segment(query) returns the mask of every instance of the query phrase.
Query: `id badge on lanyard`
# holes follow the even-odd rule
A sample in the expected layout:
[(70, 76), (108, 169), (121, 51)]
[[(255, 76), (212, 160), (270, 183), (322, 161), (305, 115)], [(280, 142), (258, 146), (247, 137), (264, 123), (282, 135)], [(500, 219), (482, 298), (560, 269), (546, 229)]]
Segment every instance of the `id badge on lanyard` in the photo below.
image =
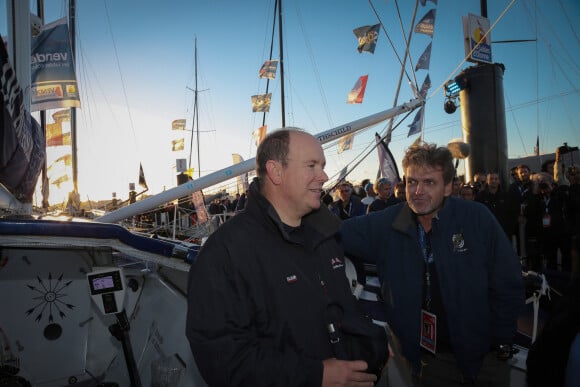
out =
[(430, 352), (434, 354), (436, 353), (437, 329), (437, 316), (423, 309), (421, 311), (421, 331), (420, 346)]
[(420, 346), (430, 352), (436, 354), (437, 328), (437, 316), (426, 309), (430, 309), (431, 297), (431, 275), (430, 270), (433, 263), (433, 255), (427, 240), (427, 236), (423, 228), (419, 223), (418, 228), (419, 240), (425, 262), (425, 308), (421, 309), (421, 325)]

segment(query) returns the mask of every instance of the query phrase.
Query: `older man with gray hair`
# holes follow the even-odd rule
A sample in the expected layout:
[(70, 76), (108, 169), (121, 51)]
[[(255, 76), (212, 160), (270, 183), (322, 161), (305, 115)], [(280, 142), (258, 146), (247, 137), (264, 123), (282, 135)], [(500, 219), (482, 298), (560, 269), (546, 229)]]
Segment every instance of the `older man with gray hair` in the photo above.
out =
[(384, 209), (392, 205), (396, 204), (400, 202), (392, 193), (393, 182), (387, 178), (380, 178), (375, 181), (374, 185), (374, 189), (377, 194), (377, 198), (369, 206), (367, 210), (367, 214), (371, 212), (379, 211)]

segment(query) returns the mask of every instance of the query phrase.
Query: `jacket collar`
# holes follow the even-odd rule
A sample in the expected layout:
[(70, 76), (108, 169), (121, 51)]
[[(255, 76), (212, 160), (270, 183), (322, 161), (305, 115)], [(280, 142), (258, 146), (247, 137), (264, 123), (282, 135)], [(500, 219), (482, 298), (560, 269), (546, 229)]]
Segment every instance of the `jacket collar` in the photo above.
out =
[[(411, 235), (416, 235), (417, 225), (417, 217), (410, 208), (407, 202), (405, 202), (396, 216), (391, 226), (396, 230)], [(451, 210), (454, 200), (459, 200), (450, 197), (446, 197), (441, 208), (439, 209), (434, 217), (434, 219), (438, 220), (446, 217)]]
[[(275, 209), (266, 198), (262, 195), (258, 181), (253, 181), (250, 186), (246, 209), (252, 216), (261, 218), (281, 234), (283, 238), (289, 241), (293, 241), (286, 230), (278, 214)], [(302, 218), (302, 226), (307, 228), (308, 232), (312, 231), (310, 238), (315, 246), (322, 241), (332, 236), (338, 232), (340, 225), (340, 221), (322, 202), (320, 208), (311, 212)]]

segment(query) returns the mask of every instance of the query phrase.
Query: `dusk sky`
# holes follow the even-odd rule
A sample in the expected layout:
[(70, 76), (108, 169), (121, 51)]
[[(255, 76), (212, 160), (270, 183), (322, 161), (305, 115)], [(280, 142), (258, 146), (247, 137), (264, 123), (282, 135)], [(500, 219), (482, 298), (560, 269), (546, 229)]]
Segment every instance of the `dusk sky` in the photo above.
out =
[[(232, 164), (232, 153), (238, 153), (245, 159), (253, 158), (256, 150), (251, 133), (262, 124), (262, 113), (252, 113), (250, 97), (265, 92), (266, 80), (258, 78), (258, 71), (269, 55), (275, 0), (194, 0), (142, 1), (132, 0), (77, 0), (77, 77), (81, 94), (81, 107), (78, 111), (79, 189), (82, 199), (108, 199), (113, 191), (124, 200), (127, 196), (129, 182), (136, 182), (141, 162), (152, 194), (176, 186), (175, 159), (189, 157), (190, 133), (171, 131), (172, 120), (186, 118), (188, 130), (192, 128), (194, 75), (194, 40), (197, 36), (198, 58), (198, 98), (201, 166), (197, 166), (197, 152), (195, 138), (192, 165), (204, 175)], [(283, 0), (286, 126), (296, 126), (315, 134), (392, 107), (401, 66), (396, 55), (404, 57), (404, 34), (409, 33), (414, 1), (398, 1), (403, 27), (399, 23), (395, 1), (369, 1)], [(575, 24), (580, 18), (580, 3), (576, 0), (534, 1), (488, 0), (488, 16), (494, 28), (491, 32), (493, 62), (505, 64), (504, 85), (509, 158), (532, 155), (538, 135), (541, 153), (551, 153), (564, 142), (574, 146), (580, 145), (580, 125), (575, 115), (580, 104), (580, 35)], [(441, 0), (418, 7), (415, 24), (431, 9), (436, 9), (434, 37), (414, 32), (409, 50), (413, 65), (406, 66), (411, 81), (420, 87), (427, 73), (433, 82), (426, 101), (424, 141), (445, 145), (452, 139), (462, 137), (460, 111), (450, 115), (443, 111), (444, 95), (442, 85), (472, 63), (465, 62), (461, 18), (469, 13), (481, 14), (479, 0)], [(356, 135), (353, 148), (338, 155), (336, 145), (326, 149), (327, 171), (331, 177), (371, 145), (375, 132), (385, 133), (385, 122)], [(358, 52), (353, 29), (381, 22), (386, 30), (381, 30), (374, 54)], [(400, 124), (397, 118), (390, 148), (398, 162), (416, 136), (406, 137), (415, 111)], [(281, 126), (279, 77), (269, 85), (273, 103), (265, 121), (270, 131)], [(348, 177), (355, 182), (376, 176), (378, 164), (376, 150)], [(346, 104), (347, 95), (359, 77), (368, 74), (369, 78), (363, 104)], [(45, 0), (45, 19), (47, 23), (67, 15), (65, 0)], [(421, 53), (433, 42), (429, 70), (412, 71)], [(408, 78), (403, 78), (398, 103), (413, 98)], [(0, 34), (7, 35), (6, 0), (0, 0)], [(186, 151), (171, 152), (171, 140), (186, 136)], [(52, 186), (51, 202), (57, 202), (65, 196)], [(49, 163), (67, 150), (49, 149)], [(498, 41), (527, 39), (537, 41), (514, 43), (492, 43)], [(272, 58), (279, 59), (279, 47), (276, 39)], [(62, 192), (72, 190), (65, 182)]]

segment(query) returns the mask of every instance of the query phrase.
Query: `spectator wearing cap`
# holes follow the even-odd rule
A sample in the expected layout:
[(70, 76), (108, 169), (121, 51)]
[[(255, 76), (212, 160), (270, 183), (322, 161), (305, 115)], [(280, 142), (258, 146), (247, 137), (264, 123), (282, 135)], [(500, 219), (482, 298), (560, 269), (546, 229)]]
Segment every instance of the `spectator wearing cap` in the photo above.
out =
[(357, 216), (365, 215), (365, 207), (362, 203), (360, 197), (353, 195), (353, 185), (347, 181), (342, 181), (336, 188), (337, 194), (339, 199), (332, 204), (331, 211), (341, 219), (346, 219)]
[(387, 178), (381, 178), (376, 180), (374, 184), (374, 188), (378, 195), (377, 197), (367, 209), (367, 213), (378, 211), (382, 210), (392, 205), (399, 203), (400, 201), (392, 195), (392, 182)]

